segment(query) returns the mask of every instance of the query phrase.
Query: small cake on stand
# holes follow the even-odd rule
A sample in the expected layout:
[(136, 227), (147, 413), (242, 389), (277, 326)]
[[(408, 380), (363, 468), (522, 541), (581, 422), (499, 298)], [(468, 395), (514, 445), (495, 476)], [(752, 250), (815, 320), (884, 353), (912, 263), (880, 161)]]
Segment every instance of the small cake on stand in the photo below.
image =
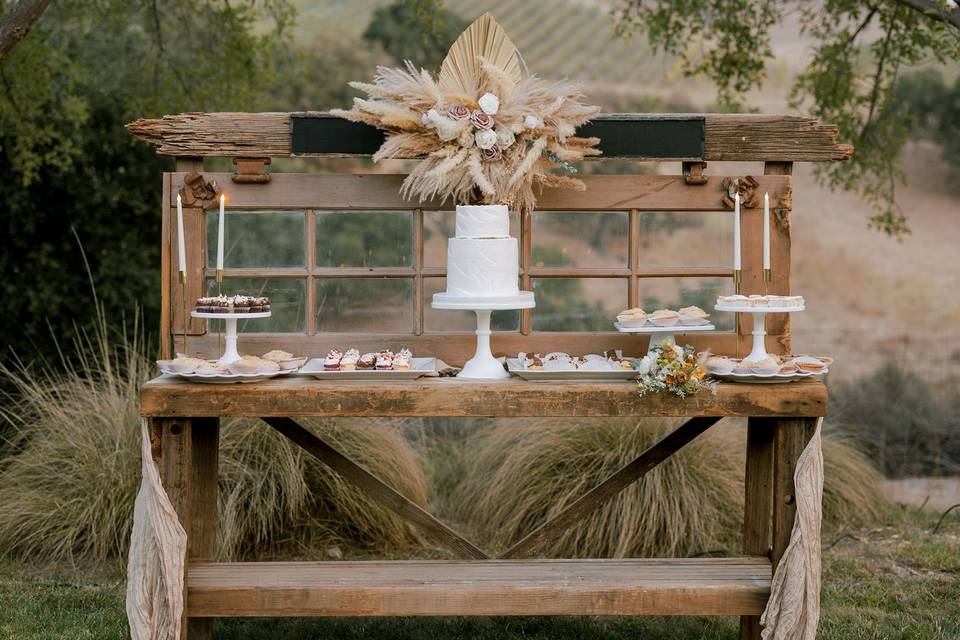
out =
[(477, 346), (475, 354), (464, 366), (457, 377), (475, 379), (505, 379), (511, 376), (493, 355), (490, 348), (490, 321), (492, 311), (534, 308), (535, 304), (534, 292), (518, 290), (518, 240), (510, 236), (508, 208), (502, 205), (483, 205), (479, 206), (456, 206), (456, 236), (448, 240), (447, 291), (435, 294), (432, 303), (433, 308), (449, 310), (473, 310), (477, 317)]
[(221, 296), (197, 299), (196, 310), (191, 312), (191, 316), (196, 318), (225, 320), (225, 332), (224, 351), (217, 363), (225, 366), (241, 358), (237, 348), (238, 335), (237, 330), (237, 321), (243, 319), (263, 319), (271, 316), (270, 304), (269, 299), (264, 297), (236, 296), (227, 297)]

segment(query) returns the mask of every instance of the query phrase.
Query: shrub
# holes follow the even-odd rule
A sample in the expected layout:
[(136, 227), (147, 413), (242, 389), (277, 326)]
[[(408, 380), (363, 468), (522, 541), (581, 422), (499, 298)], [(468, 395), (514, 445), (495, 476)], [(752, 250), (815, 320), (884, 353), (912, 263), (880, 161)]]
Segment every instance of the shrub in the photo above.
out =
[[(502, 549), (543, 523), (662, 437), (677, 424), (666, 420), (631, 421), (599, 419), (503, 424), (485, 430), (472, 439), (466, 471), (453, 503), (460, 506), (456, 514)], [(543, 551), (547, 556), (608, 557), (687, 555), (721, 550), (737, 552), (743, 506), (744, 429), (723, 423), (711, 429), (584, 519)], [(824, 523), (827, 528), (855, 526), (869, 522), (881, 514), (887, 503), (880, 490), (879, 475), (867, 458), (848, 442), (828, 435), (823, 444), (825, 464)]]
[[(138, 391), (141, 383), (152, 374), (152, 365), (142, 354), (142, 343), (124, 336), (114, 346), (101, 316), (98, 332), (90, 340), (80, 339), (76, 364), (64, 362), (55, 370), (36, 372), (24, 366), (0, 368), (0, 376), (14, 388), (0, 414), (8, 426), (10, 454), (0, 462), (0, 553), (33, 560), (101, 560), (125, 555), (131, 530), (133, 505), (140, 478)], [(224, 421), (221, 448), (221, 557), (234, 558), (265, 551), (304, 550), (297, 538), (307, 533), (306, 543), (343, 539), (360, 546), (390, 547), (408, 545), (418, 539), (409, 527), (391, 512), (382, 509), (269, 428), (253, 420)], [(389, 423), (376, 430), (368, 423), (326, 420), (313, 423), (313, 427), (333, 444), (417, 503), (426, 504), (426, 483), (415, 452)]]

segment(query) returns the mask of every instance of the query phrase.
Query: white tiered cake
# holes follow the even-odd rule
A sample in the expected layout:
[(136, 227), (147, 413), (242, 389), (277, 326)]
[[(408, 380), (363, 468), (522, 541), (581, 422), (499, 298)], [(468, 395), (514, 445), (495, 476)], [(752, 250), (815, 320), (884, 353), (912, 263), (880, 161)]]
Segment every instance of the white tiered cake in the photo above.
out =
[(518, 240), (510, 236), (508, 208), (502, 205), (456, 206), (456, 235), (448, 241), (447, 295), (459, 297), (475, 297), (486, 298), (518, 295)]

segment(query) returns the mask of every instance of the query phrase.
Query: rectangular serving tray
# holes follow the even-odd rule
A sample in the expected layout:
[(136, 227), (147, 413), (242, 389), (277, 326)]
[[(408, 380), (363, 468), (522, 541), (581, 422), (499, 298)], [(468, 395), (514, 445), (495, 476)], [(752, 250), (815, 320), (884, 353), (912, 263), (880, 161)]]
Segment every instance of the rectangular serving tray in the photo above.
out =
[(310, 360), (300, 369), (299, 373), (323, 380), (395, 380), (414, 379), (437, 372), (437, 360), (433, 357), (414, 357), (411, 361), (411, 367), (407, 370), (360, 370), (338, 371), (324, 371), (322, 358), (314, 358)]
[(523, 379), (531, 381), (605, 381), (632, 380), (636, 378), (638, 374), (636, 370), (603, 371), (592, 371), (574, 370), (562, 371), (530, 370), (524, 369), (520, 360), (516, 358), (507, 358), (508, 372)]

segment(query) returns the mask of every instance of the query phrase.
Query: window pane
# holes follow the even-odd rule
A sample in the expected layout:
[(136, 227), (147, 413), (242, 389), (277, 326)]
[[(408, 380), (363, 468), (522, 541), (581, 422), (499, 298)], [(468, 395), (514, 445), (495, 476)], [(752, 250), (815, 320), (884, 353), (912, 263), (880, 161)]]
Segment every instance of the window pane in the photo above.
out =
[(628, 239), (629, 227), (628, 212), (544, 212), (538, 211), (533, 214), (533, 266), (544, 267), (614, 268), (628, 266)]
[(413, 266), (413, 211), (339, 211), (325, 212), (317, 211), (316, 216), (316, 264), (320, 267), (392, 267)]
[(703, 309), (711, 315), (711, 320), (718, 330), (734, 330), (734, 314), (714, 311), (717, 295), (731, 295), (734, 291), (733, 280), (729, 278), (678, 278), (640, 278), (639, 283), (639, 298), (641, 308), (649, 313), (657, 309), (664, 308), (677, 310), (683, 307), (694, 305)]
[(409, 278), (326, 278), (316, 280), (316, 301), (317, 307), (316, 326), (318, 332), (386, 333), (413, 333), (413, 280)]
[[(272, 317), (261, 319), (238, 321), (238, 331), (242, 333), (301, 333), (305, 331), (306, 281), (302, 279), (286, 278), (225, 278), (220, 289), (225, 296), (238, 294), (270, 297)], [(218, 295), (218, 286), (214, 279), (208, 279), (207, 284), (208, 295)], [(210, 320), (209, 331), (222, 331), (222, 321)]]
[(733, 212), (659, 212), (655, 213), (640, 213), (640, 233), (639, 264), (641, 268), (645, 266), (690, 266), (733, 267)]
[[(439, 310), (433, 309), (431, 304), (433, 295), (446, 290), (446, 278), (438, 277), (424, 278), (424, 332), (435, 332), (475, 331), (477, 327), (476, 322), (476, 315), (473, 311)], [(517, 309), (510, 311), (493, 311), (491, 318), (491, 327), (493, 331), (519, 331), (520, 313)]]
[[(244, 211), (226, 209), (225, 214), (224, 245), (224, 267), (229, 268), (260, 267), (301, 267), (305, 265), (304, 248), (304, 213), (296, 211)], [(216, 267), (219, 215), (216, 209), (206, 214), (207, 265), (212, 268)]]
[(616, 314), (626, 307), (628, 296), (628, 281), (621, 278), (534, 278), (533, 287), (536, 294), (536, 306), (533, 310), (532, 324), (534, 331), (615, 331), (613, 324)]
[[(446, 267), (447, 261), (447, 240), (455, 235), (455, 211), (424, 211), (424, 266), (438, 268)], [(520, 226), (519, 217), (516, 212), (510, 211), (510, 232), (512, 237), (520, 238)]]

